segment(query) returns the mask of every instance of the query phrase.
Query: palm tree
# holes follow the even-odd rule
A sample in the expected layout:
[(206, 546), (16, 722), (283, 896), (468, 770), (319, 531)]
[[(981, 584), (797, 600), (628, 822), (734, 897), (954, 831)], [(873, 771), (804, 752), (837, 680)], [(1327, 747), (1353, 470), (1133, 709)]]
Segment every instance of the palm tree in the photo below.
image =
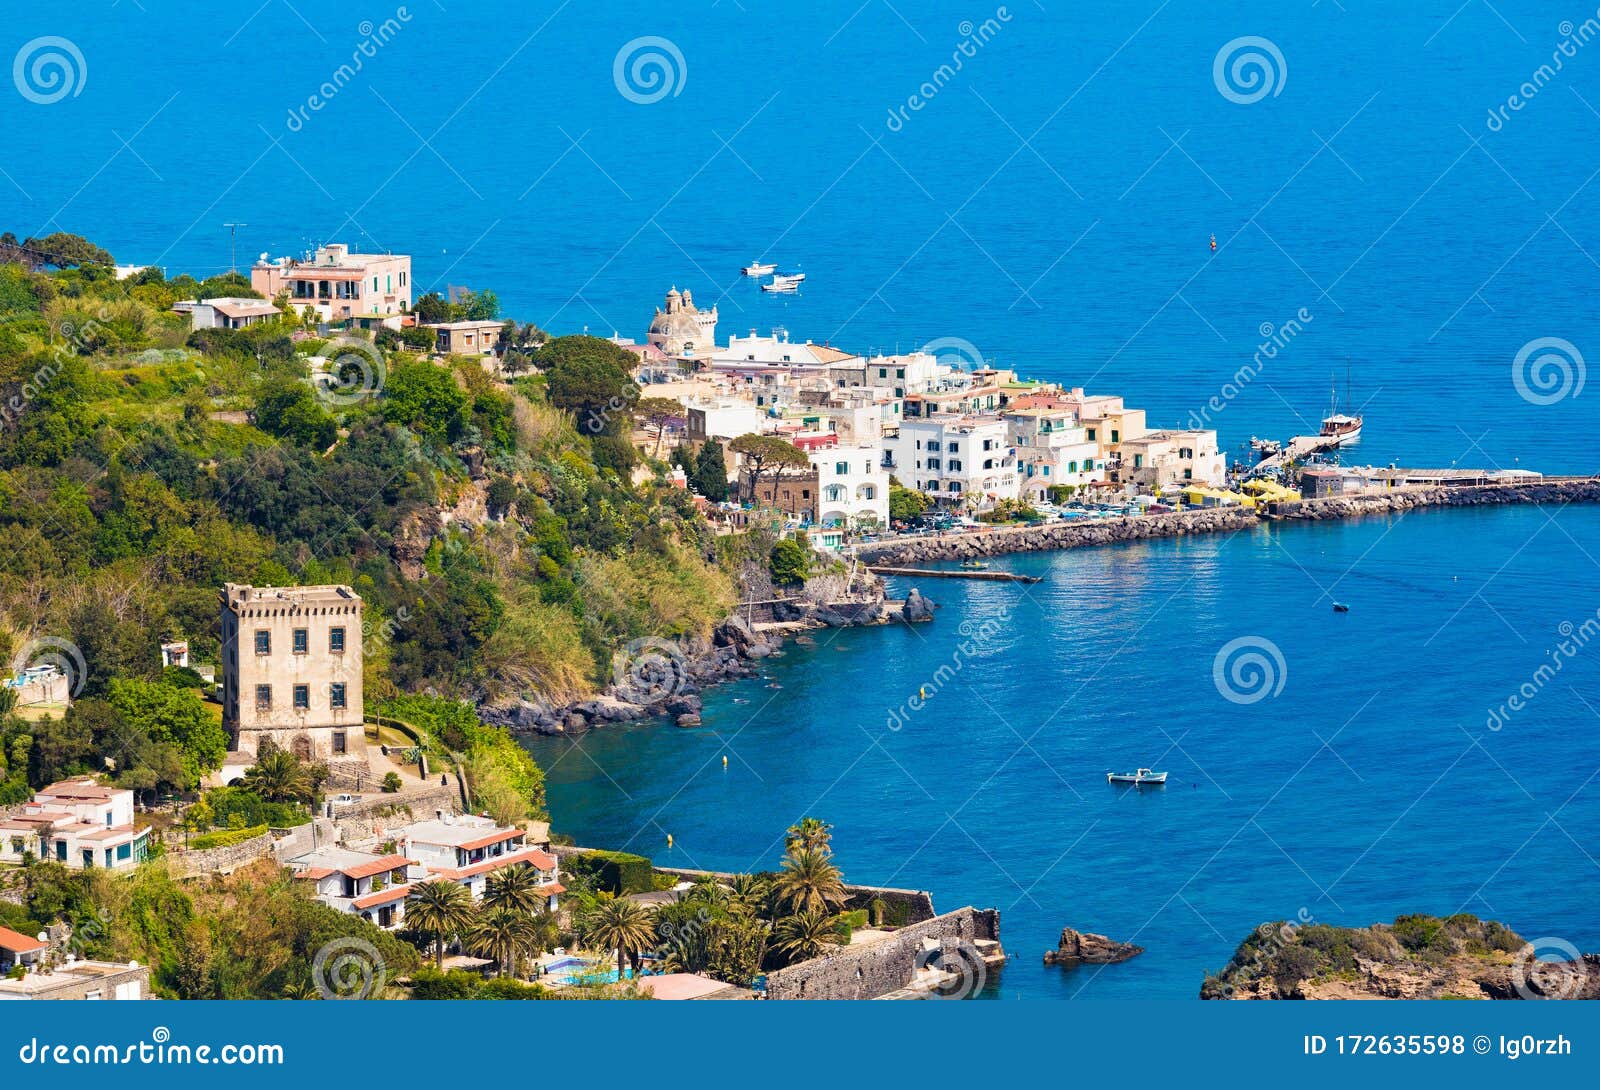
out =
[(492, 958), (503, 972), (516, 976), (519, 959), (525, 954), (536, 952), (543, 938), (542, 929), (531, 914), (514, 908), (502, 906), (487, 908), (471, 926), (467, 938), (467, 946), (475, 953)]
[(791, 963), (805, 960), (818, 956), (828, 947), (842, 944), (844, 940), (842, 922), (839, 917), (823, 911), (808, 909), (779, 920), (774, 930), (775, 948), (786, 956)]
[(545, 907), (549, 896), (539, 890), (543, 880), (538, 869), (528, 865), (520, 865), (495, 872), (487, 879), (483, 900), (484, 905), (489, 908), (508, 908), (526, 914), (535, 912)]
[(275, 749), (258, 755), (257, 763), (246, 770), (243, 776), (244, 785), (269, 802), (285, 802), (296, 801), (310, 797), (312, 791), (310, 778), (300, 760), (287, 751)]
[(752, 915), (762, 915), (772, 891), (771, 879), (764, 875), (737, 874), (730, 881), (730, 901), (733, 906)]
[(786, 835), (786, 850), (791, 852), (798, 848), (810, 849), (831, 855), (831, 825), (816, 818), (806, 817), (788, 829)]
[(824, 852), (815, 849), (797, 848), (785, 857), (774, 887), (780, 901), (796, 912), (810, 911), (827, 912), (831, 906), (843, 904), (847, 896), (839, 868), (832, 863)]
[(709, 907), (719, 907), (726, 906), (730, 900), (729, 890), (718, 879), (708, 876), (698, 879), (685, 893), (683, 899)]
[(473, 924), (473, 908), (471, 895), (464, 887), (455, 882), (446, 880), (432, 880), (419, 883), (413, 888), (406, 905), (406, 917), (418, 931), (433, 934), (435, 941), (436, 967), (441, 968), (445, 943), (450, 935), (466, 932)]
[(604, 949), (614, 949), (616, 953), (619, 979), (623, 974), (628, 960), (636, 960), (639, 953), (651, 947), (655, 940), (653, 914), (634, 900), (612, 898), (600, 901), (587, 915), (582, 928), (586, 942)]

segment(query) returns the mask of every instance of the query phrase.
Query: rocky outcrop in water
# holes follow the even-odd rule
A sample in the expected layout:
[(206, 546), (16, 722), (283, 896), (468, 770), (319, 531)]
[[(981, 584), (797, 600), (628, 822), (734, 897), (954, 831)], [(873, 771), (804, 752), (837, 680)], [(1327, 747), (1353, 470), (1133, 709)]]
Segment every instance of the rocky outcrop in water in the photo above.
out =
[(1310, 923), (1264, 923), (1237, 949), (1225, 970), (1204, 980), (1199, 996), (1206, 1000), (1353, 999), (1600, 999), (1600, 955), (1582, 954), (1559, 940), (1541, 940), (1538, 948), (1499, 923), (1464, 914), (1443, 918), (1424, 915), (1401, 916), (1391, 925), (1350, 928)]
[(1100, 934), (1080, 932), (1069, 927), (1062, 930), (1057, 949), (1044, 953), (1044, 965), (1110, 964), (1128, 960), (1143, 952), (1143, 948), (1134, 944), (1118, 942)]

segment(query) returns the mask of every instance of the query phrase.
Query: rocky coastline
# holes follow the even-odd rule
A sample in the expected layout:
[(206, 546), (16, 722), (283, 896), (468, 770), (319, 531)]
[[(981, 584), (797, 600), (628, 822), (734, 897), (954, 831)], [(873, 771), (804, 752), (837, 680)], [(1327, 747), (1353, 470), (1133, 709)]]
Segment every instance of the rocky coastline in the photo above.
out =
[(800, 598), (770, 604), (772, 623), (752, 623), (738, 612), (726, 618), (707, 636), (690, 636), (676, 641), (642, 640), (619, 652), (616, 678), (601, 695), (562, 705), (525, 698), (479, 705), (478, 714), (486, 722), (507, 727), (514, 733), (556, 735), (582, 732), (618, 723), (664, 718), (684, 727), (699, 726), (706, 687), (757, 675), (757, 663), (780, 652), (785, 639), (815, 630), (930, 621), (935, 607), (915, 586), (903, 600), (887, 599), (881, 581), (873, 581), (867, 592), (840, 600), (817, 603)]
[(1600, 998), (1600, 955), (1583, 954), (1561, 940), (1542, 939), (1532, 944), (1501, 924), (1464, 914), (1447, 917), (1411, 915), (1363, 928), (1338, 927), (1310, 922), (1263, 923), (1237, 950), (1223, 971), (1204, 980), (1200, 993), (1202, 1000), (1426, 999), (1526, 1000)]

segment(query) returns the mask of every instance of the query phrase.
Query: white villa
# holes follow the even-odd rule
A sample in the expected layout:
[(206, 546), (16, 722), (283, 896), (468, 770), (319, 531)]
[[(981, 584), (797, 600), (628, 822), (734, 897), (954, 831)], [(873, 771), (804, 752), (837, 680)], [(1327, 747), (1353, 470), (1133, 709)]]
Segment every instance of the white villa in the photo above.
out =
[(539, 870), (549, 910), (556, 911), (558, 895), (566, 891), (559, 883), (556, 856), (528, 844), (528, 831), (518, 826), (500, 826), (490, 818), (471, 815), (453, 815), (440, 812), (434, 818), (391, 831), (401, 853), (422, 868), (425, 879), (444, 879), (461, 883), (478, 899), (482, 896), (488, 875), (503, 868), (527, 865)]
[(315, 895), (325, 904), (344, 912), (363, 917), (380, 928), (392, 930), (402, 925), (404, 918), (404, 903), (412, 888), (411, 872), (416, 866), (406, 856), (397, 854), (379, 856), (336, 846), (327, 846), (290, 860), (288, 864), (296, 878), (314, 883)]
[(42, 789), (16, 813), (0, 820), (0, 863), (20, 863), (27, 854), (42, 860), (53, 860), (75, 869), (132, 869), (148, 858), (148, 829), (134, 829), (134, 799), (132, 790), (103, 786), (88, 777), (57, 782)]

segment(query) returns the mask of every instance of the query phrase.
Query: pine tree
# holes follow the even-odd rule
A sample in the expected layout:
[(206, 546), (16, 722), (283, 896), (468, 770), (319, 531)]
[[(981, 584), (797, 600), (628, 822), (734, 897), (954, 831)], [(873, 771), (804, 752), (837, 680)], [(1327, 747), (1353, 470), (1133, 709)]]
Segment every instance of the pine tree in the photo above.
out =
[(722, 446), (716, 439), (708, 439), (702, 447), (697, 458), (693, 481), (697, 490), (710, 501), (720, 503), (728, 498), (728, 482)]

